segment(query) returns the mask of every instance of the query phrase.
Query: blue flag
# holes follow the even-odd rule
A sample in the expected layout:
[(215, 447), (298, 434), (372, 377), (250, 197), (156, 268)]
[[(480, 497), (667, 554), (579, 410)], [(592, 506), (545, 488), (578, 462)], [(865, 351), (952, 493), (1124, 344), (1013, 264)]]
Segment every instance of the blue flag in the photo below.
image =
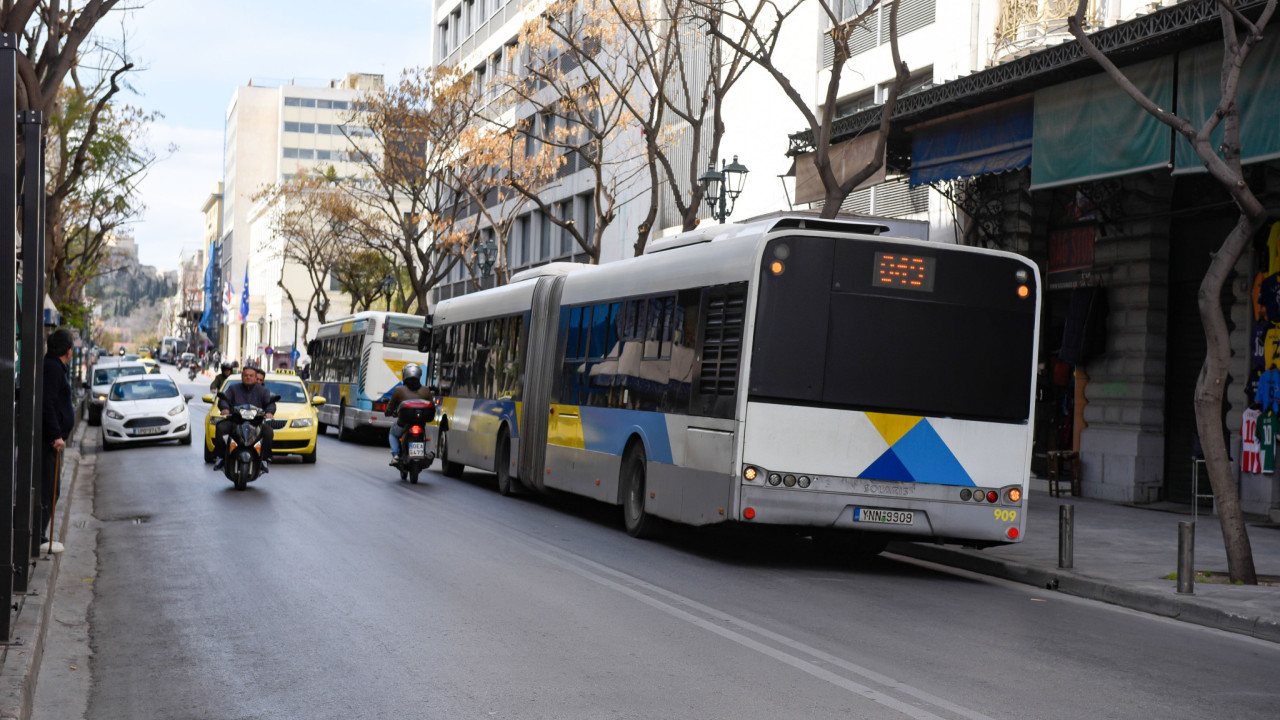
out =
[(249, 280), (248, 269), (246, 265), (243, 289), (242, 291), (240, 309), (240, 316), (241, 322), (245, 322), (249, 312)]

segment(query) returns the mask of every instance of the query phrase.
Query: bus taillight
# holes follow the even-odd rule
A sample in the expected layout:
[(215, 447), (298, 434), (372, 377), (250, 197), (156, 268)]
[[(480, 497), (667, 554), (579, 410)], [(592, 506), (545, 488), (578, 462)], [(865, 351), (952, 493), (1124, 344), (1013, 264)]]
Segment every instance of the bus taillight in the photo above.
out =
[(744, 518), (748, 520), (754, 519), (755, 515), (755, 511), (752, 507), (748, 507), (744, 509), (743, 514)]
[(1011, 539), (1017, 539), (1019, 535), (1019, 531), (1017, 527), (1010, 527), (1007, 531), (1007, 536)]
[(1012, 488), (1007, 491), (1006, 496), (1009, 503), (1018, 503), (1021, 499), (1021, 490), (1018, 488)]
[(986, 498), (989, 503), (994, 503), (998, 500), (999, 496), (997, 492), (993, 490), (987, 492)]

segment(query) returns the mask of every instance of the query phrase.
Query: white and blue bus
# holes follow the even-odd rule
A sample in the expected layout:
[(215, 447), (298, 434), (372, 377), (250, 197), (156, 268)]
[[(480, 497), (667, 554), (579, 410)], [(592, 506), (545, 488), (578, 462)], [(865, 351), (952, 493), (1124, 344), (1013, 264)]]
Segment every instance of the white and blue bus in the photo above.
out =
[(339, 440), (350, 440), (358, 430), (368, 428), (389, 428), (392, 420), (384, 415), (386, 403), (395, 387), (400, 383), (401, 370), (408, 363), (425, 364), (428, 356), (417, 349), (425, 317), (393, 312), (365, 311), (320, 325), (314, 340), (308, 343), (309, 368), (308, 385), (312, 394), (325, 396), (327, 403), (317, 409), (320, 433), (330, 426), (337, 428)]
[(855, 546), (878, 552), (888, 537), (921, 537), (980, 546), (1019, 541), (1023, 532), (1032, 447), (1032, 414), (1040, 300), (1039, 272), (1032, 262), (1016, 254), (884, 236), (875, 221), (833, 220), (783, 213), (736, 225), (714, 226), (652, 243), (643, 256), (601, 266), (552, 265), (518, 274), (505, 286), (440, 302), (432, 319), (433, 379), (442, 394), (437, 439), (445, 473), (456, 477), (465, 465), (497, 473), (499, 491), (559, 489), (622, 506), (625, 529), (637, 537), (651, 532), (653, 516), (691, 525), (731, 522), (804, 528), (816, 536), (852, 539)]

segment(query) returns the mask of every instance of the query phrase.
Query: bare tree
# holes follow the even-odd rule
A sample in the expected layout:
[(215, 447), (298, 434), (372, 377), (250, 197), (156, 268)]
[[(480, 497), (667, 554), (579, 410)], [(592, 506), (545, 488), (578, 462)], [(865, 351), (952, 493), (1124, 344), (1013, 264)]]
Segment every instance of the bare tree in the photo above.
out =
[[(293, 315), (303, 321), (303, 337), (308, 337), (313, 310), (318, 324), (327, 323), (327, 312), (330, 305), (328, 285), (330, 276), (351, 252), (352, 247), (343, 230), (353, 222), (354, 212), (348, 199), (336, 186), (334, 176), (299, 176), (285, 181), (258, 194), (256, 199), (276, 204), (271, 211), (270, 227), (274, 238), (279, 241), (274, 256), (281, 261), (281, 276), (276, 280), (291, 306)], [(306, 278), (306, 286), (294, 287), (285, 281), (290, 268), (301, 269)], [(306, 296), (295, 296), (295, 289)]]
[[(763, 0), (744, 6), (740, 0), (724, 3), (711, 0), (692, 0), (703, 7), (724, 9), (719, 24), (708, 24), (708, 32), (768, 72), (804, 118), (814, 139), (814, 150), (810, 159), (824, 188), (823, 218), (835, 217), (849, 194), (883, 167), (891, 120), (899, 96), (909, 77), (909, 72), (899, 53), (897, 22), (900, 0), (889, 0), (889, 44), (895, 76), (888, 86), (870, 158), (860, 167), (848, 173), (837, 172), (832, 153), (832, 131), (843, 75), (841, 71), (850, 58), (850, 39), (853, 32), (875, 17), (883, 2), (870, 2), (862, 12), (846, 19), (842, 11), (851, 4), (837, 0), (817, 0), (817, 4), (830, 27), (827, 32), (834, 46), (834, 59), (819, 111), (811, 107), (805, 96), (792, 82), (775, 59), (782, 30), (806, 1), (798, 0), (790, 4), (778, 5), (770, 0)], [(747, 41), (737, 39), (739, 28), (746, 28)]]
[[(641, 132), (648, 163), (649, 183), (649, 210), (636, 229), (635, 255), (642, 254), (655, 224), (666, 187), (685, 231), (696, 227), (705, 189), (698, 181), (706, 156), (715, 164), (724, 132), (723, 100), (750, 65), (750, 59), (731, 49), (716, 37), (707, 34), (706, 27), (721, 24), (722, 6), (700, 5), (688, 0), (612, 0), (591, 6), (580, 18), (581, 23), (601, 26), (602, 30), (587, 34), (573, 24), (579, 16), (558, 13), (545, 17), (547, 30), (589, 68), (592, 77), (610, 87)], [(741, 26), (736, 32), (739, 43), (748, 42), (747, 29)], [(617, 48), (617, 52), (599, 52), (605, 42)]]
[(462, 230), (462, 215), (465, 205), (457, 202), (457, 192), (447, 183), (457, 158), (459, 137), (475, 116), (468, 82), (455, 67), (407, 70), (398, 84), (382, 92), (365, 94), (343, 131), (351, 141), (363, 174), (353, 181), (338, 183), (353, 202), (354, 212), (351, 229), (367, 247), (396, 258), (395, 264), (407, 270), (411, 295), (409, 304), (425, 313), (430, 290), (448, 274), (473, 236)]
[[(509, 134), (523, 137), (525, 153), (514, 153), (509, 166), (501, 169), (509, 186), (527, 198), (594, 263), (598, 263), (602, 236), (615, 219), (618, 208), (635, 189), (635, 178), (645, 171), (634, 109), (639, 75), (628, 68), (626, 43), (619, 42), (619, 24), (600, 22), (599, 6), (557, 0), (521, 29), (520, 46), (526, 54), (523, 74), (507, 78), (507, 88), (516, 99), (515, 121), (492, 116), (489, 120)], [(586, 169), (592, 176), (591, 229), (580, 228), (575, 218), (558, 211), (547, 198), (559, 186), (562, 176)], [(596, 68), (610, 68), (608, 80)], [(566, 42), (561, 38), (576, 38), (576, 42)]]
[[(1196, 420), (1225, 543), (1230, 581), (1253, 584), (1257, 582), (1251, 547), (1231, 469), (1231, 462), (1223, 431), (1222, 406), (1231, 356), (1229, 330), (1221, 303), (1222, 287), (1249, 241), (1266, 220), (1266, 210), (1246, 181), (1241, 162), (1238, 92), (1241, 70), (1276, 10), (1276, 0), (1269, 0), (1254, 22), (1240, 13), (1235, 0), (1217, 0), (1223, 36), (1223, 49), (1219, 104), (1200, 127), (1151, 101), (1085, 34), (1084, 18), (1089, 0), (1080, 0), (1075, 13), (1069, 20), (1069, 29), (1085, 52), (1140, 106), (1187, 140), (1210, 174), (1230, 196), (1240, 211), (1238, 221), (1212, 259), (1198, 292), (1199, 310), (1207, 341), (1206, 357), (1196, 384), (1194, 400)], [(1220, 125), (1223, 133), (1217, 145), (1210, 137)]]

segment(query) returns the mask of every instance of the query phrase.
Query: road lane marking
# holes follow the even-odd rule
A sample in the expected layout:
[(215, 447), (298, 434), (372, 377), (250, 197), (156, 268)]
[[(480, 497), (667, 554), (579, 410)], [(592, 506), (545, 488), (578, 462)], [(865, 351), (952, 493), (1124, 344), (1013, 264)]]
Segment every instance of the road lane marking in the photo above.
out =
[(653, 608), (772, 658), (817, 678), (919, 720), (943, 720), (940, 716), (837, 674), (805, 659), (766, 644), (641, 591), (636, 588), (658, 595), (729, 625), (748, 631), (875, 683), (884, 686), (950, 713), (973, 720), (994, 720), (988, 716), (961, 706), (897, 680), (759, 626), (526, 534), (532, 540), (543, 547), (542, 551), (526, 547), (527, 551), (592, 581), (638, 600)]

